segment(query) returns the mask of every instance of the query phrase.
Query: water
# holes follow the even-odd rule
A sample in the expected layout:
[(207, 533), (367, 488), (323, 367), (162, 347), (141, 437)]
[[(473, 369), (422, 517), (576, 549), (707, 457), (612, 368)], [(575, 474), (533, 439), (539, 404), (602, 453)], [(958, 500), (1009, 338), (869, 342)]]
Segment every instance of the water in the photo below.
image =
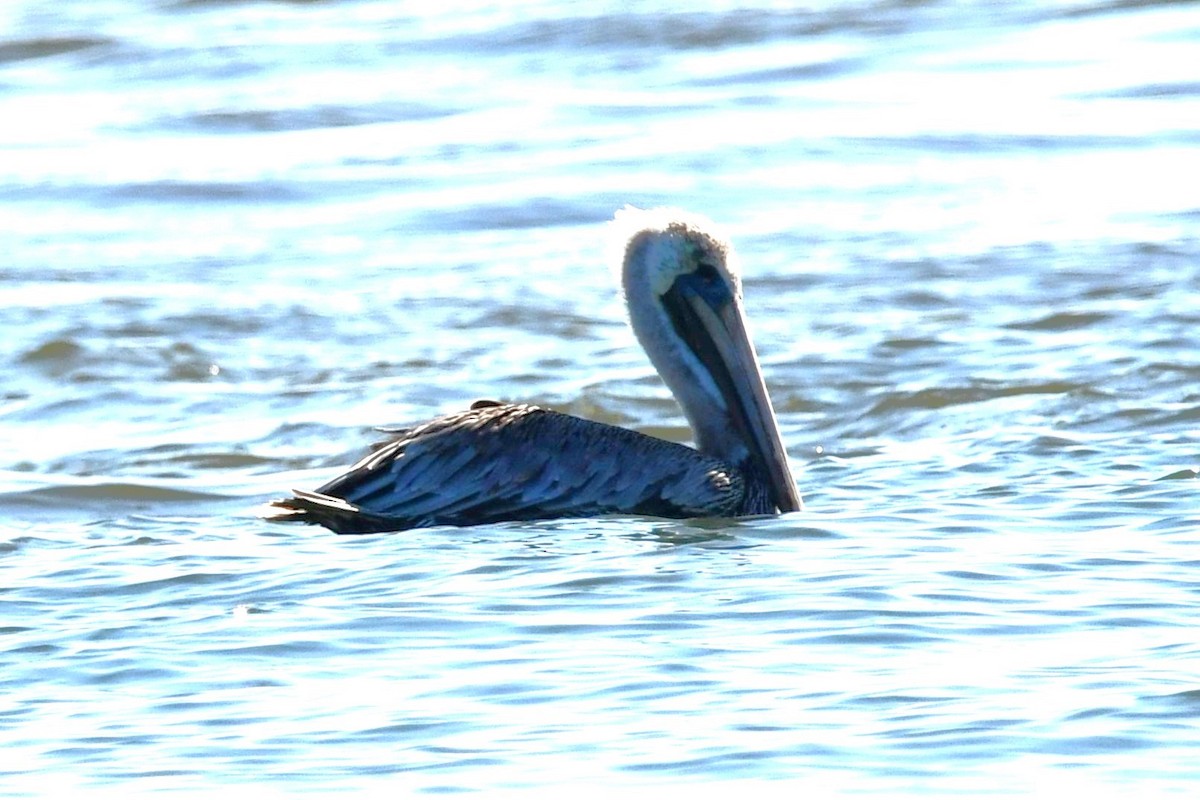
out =
[[(111, 2), (6, 4), (0, 15), (0, 354), (5, 378), (0, 388), (0, 784), (6, 797), (190, 793), (251, 784), (262, 795), (468, 791), (533, 795), (583, 786), (645, 790), (714, 783), (899, 796), (1189, 790), (1200, 776), (1198, 409), (1200, 86), (1194, 73), (1200, 13), (1191, 3), (722, 5), (305, 3)], [(743, 255), (748, 313), (807, 507), (788, 518), (737, 521), (573, 520), (353, 538), (257, 521), (252, 508), (293, 486), (314, 488), (363, 451), (372, 426), (417, 421), (485, 396), (528, 401), (686, 441), (680, 417), (626, 328), (609, 263), (604, 223), (623, 204), (684, 206), (723, 222)]]

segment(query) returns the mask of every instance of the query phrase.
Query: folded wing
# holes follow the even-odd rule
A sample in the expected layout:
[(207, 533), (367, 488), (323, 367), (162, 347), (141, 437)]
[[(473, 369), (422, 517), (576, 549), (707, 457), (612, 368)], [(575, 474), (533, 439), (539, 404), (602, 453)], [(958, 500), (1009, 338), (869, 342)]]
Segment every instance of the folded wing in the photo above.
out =
[(296, 491), (294, 497), (272, 503), (273, 517), (317, 523), (341, 533), (367, 533), (439, 525), (471, 525), (502, 521), (632, 514), (679, 518), (735, 515), (741, 505), (744, 487), (741, 475), (722, 462), (688, 447), (631, 431), (527, 405), (479, 403), (469, 411), (442, 417), (414, 428), (401, 431), (339, 477), (312, 492)]

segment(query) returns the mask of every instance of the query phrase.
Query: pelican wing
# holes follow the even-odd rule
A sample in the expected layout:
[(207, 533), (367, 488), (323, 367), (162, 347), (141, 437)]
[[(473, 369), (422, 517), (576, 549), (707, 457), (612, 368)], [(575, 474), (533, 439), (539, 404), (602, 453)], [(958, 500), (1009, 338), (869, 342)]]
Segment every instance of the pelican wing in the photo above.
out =
[(276, 518), (292, 518), (323, 525), (341, 533), (365, 533), (439, 525), (470, 525), (501, 521), (593, 516), (620, 513), (679, 518), (735, 515), (742, 501), (743, 478), (722, 461), (684, 446), (623, 429), (527, 405), (480, 403), (468, 411), (436, 419), (421, 426), (400, 431), (341, 476), (312, 492), (295, 491), (294, 497), (272, 503)]

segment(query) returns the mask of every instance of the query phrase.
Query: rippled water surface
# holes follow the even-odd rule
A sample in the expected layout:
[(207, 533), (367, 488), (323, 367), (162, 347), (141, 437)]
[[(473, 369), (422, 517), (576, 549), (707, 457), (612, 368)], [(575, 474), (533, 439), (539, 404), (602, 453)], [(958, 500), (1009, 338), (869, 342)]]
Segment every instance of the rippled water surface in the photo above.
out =
[[(184, 793), (251, 784), (262, 795), (550, 790), (772, 782), (778, 790), (899, 796), (1182, 791), (1200, 782), (1200, 605), (1199, 396), (1200, 178), (1200, 7), (1193, 3), (699, 5), (158, 2), (16, 2), (0, 11), (0, 767), (4, 797)], [(685, 206), (722, 222), (742, 253), (748, 312), (807, 508), (781, 519), (672, 521), (617, 517), (354, 537), (258, 521), (253, 508), (293, 486), (314, 488), (364, 451), (373, 426), (417, 421), (485, 397), (525, 400), (686, 442), (681, 416), (626, 329), (604, 223), (624, 204)]]

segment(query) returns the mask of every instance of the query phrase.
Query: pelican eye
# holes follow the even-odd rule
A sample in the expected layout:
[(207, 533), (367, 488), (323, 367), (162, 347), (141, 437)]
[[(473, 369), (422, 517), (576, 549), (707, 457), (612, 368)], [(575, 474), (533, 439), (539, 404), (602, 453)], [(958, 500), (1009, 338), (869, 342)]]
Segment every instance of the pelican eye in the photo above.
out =
[(697, 268), (693, 273), (702, 281), (705, 286), (712, 286), (722, 282), (721, 277), (715, 266), (708, 262), (699, 262)]
[(723, 304), (731, 299), (731, 289), (725, 277), (712, 263), (705, 261), (699, 261), (693, 271), (680, 275), (676, 282), (678, 285), (685, 286), (692, 292), (702, 297), (711, 305), (715, 307)]

